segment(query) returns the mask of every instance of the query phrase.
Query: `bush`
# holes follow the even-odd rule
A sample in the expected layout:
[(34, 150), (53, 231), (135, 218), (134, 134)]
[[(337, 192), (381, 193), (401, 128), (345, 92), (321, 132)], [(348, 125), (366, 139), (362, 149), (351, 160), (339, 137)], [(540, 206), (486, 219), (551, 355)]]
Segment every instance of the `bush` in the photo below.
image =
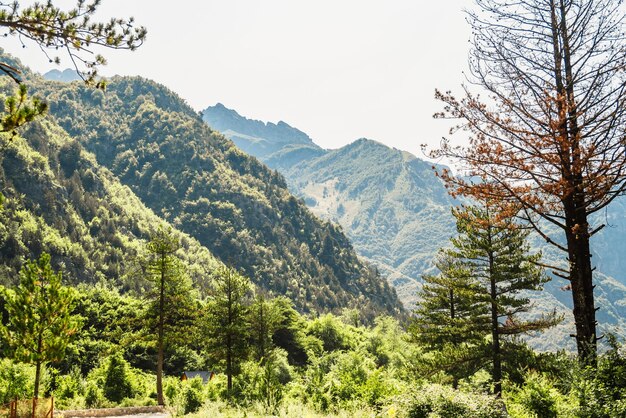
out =
[(56, 379), (56, 388), (55, 393), (56, 397), (66, 400), (72, 399), (79, 395), (82, 395), (84, 391), (84, 384), (80, 369), (77, 367), (73, 367), (67, 375), (58, 376)]
[(98, 385), (93, 382), (88, 382), (85, 389), (85, 406), (90, 409), (97, 408), (101, 408), (106, 406), (106, 401), (102, 392)]
[(8, 403), (17, 397), (22, 399), (31, 397), (33, 392), (32, 382), (34, 379), (34, 368), (28, 365), (15, 363), (7, 358), (0, 360), (0, 405)]
[(242, 372), (236, 382), (234, 390), (235, 395), (242, 401), (247, 404), (258, 402), (262, 404), (267, 412), (271, 413), (275, 412), (284, 395), (284, 386), (292, 380), (293, 374), (293, 369), (289, 364), (287, 359), (288, 355), (286, 351), (281, 349), (274, 349), (267, 357), (260, 362), (249, 361), (242, 365)]
[(564, 409), (565, 399), (548, 379), (548, 378), (535, 372), (531, 372), (526, 375), (524, 384), (521, 388), (505, 391), (506, 399), (506, 403), (512, 417), (530, 417), (553, 418), (561, 417), (565, 416), (565, 412), (558, 409)]
[(184, 388), (183, 395), (184, 415), (197, 412), (203, 404), (202, 385), (200, 381), (200, 389), (192, 383), (186, 383)]
[(505, 418), (507, 416), (503, 403), (490, 396), (485, 395), (464, 393), (451, 388), (438, 385), (428, 385), (411, 394), (408, 400), (399, 400), (399, 403), (405, 403), (404, 408), (407, 412), (408, 418), (456, 418), (460, 417), (475, 418)]
[(576, 377), (574, 391), (579, 400), (580, 408), (578, 416), (582, 418), (621, 418), (626, 416), (626, 357), (613, 336), (608, 336), (608, 342), (610, 349), (598, 359), (598, 369), (587, 368), (580, 370)]

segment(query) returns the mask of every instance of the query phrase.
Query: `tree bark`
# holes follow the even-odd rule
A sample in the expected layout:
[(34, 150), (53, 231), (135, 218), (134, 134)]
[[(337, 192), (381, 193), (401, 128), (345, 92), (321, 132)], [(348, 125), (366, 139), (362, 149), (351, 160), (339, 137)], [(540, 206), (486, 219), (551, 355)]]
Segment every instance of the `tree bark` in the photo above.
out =
[(597, 359), (597, 344), (594, 291), (589, 238), (589, 228), (584, 211), (570, 208), (566, 212), (568, 229), (566, 233), (569, 253), (570, 275), (574, 307), (573, 311), (576, 327), (576, 340), (579, 357), (582, 363), (586, 365), (595, 366)]
[(231, 394), (232, 390), (232, 373), (233, 375), (232, 368), (232, 343), (231, 338), (229, 335), (227, 338), (226, 368), (227, 380), (227, 390), (229, 395)]
[(36, 416), (37, 407), (39, 390), (40, 379), (41, 369), (41, 362), (37, 360), (36, 365), (35, 384), (34, 391), (34, 395), (32, 405), (32, 418), (35, 418)]
[(165, 272), (165, 255), (161, 254), (161, 274), (159, 304), (158, 342), (157, 367), (157, 402), (160, 406), (164, 405), (164, 401), (162, 379), (163, 372), (164, 354), (164, 314)]
[(572, 59), (567, 21), (567, 10), (563, 0), (559, 0), (557, 11), (560, 15), (560, 23), (557, 29), (561, 43), (561, 55), (565, 78), (559, 73), (557, 80), (557, 87), (564, 100), (560, 107), (568, 112), (562, 122), (560, 131), (569, 146), (562, 156), (567, 162), (563, 176), (570, 189), (563, 202), (566, 219), (566, 234), (576, 330), (576, 339), (579, 358), (583, 364), (595, 366), (597, 357), (597, 346), (593, 275), (591, 263), (589, 224), (587, 218), (580, 140), (580, 132), (573, 80)]
[(502, 386), (502, 367), (501, 352), (499, 336), (498, 309), (497, 304), (497, 290), (494, 265), (495, 263), (492, 245), (491, 226), (488, 227), (489, 253), (489, 272), (488, 270), (490, 285), (491, 321), (492, 339), (492, 352), (493, 370), (492, 377), (494, 384), (494, 393), (497, 398), (501, 398)]

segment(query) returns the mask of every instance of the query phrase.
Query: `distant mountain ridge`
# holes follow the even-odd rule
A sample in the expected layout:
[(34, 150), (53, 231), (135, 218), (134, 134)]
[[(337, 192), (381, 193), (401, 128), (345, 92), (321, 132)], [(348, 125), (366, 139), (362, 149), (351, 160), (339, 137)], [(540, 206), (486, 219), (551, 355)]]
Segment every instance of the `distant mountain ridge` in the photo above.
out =
[(79, 74), (73, 69), (68, 68), (61, 71), (57, 69), (53, 69), (47, 72), (43, 76), (44, 78), (51, 81), (71, 82), (73, 81), (82, 80)]
[[(390, 148), (378, 142), (363, 138), (336, 150), (323, 150), (318, 146), (302, 139), (307, 135), (299, 134), (290, 142), (283, 136), (277, 141), (278, 134), (270, 131), (279, 125), (250, 120), (219, 104), (203, 110), (203, 118), (212, 128), (219, 129), (244, 151), (258, 158), (284, 175), (293, 193), (303, 198), (311, 210), (319, 216), (340, 223), (361, 255), (377, 265), (395, 287), (401, 299), (410, 306), (415, 302), (421, 275), (433, 270), (432, 255), (455, 232), (449, 208), (454, 204), (439, 179), (434, 176), (431, 163), (423, 161), (409, 153)], [(256, 139), (264, 143), (271, 152), (258, 151), (240, 132), (250, 132), (262, 124), (268, 137)], [(293, 132), (302, 132), (294, 128)]]
[(274, 161), (279, 165), (287, 164), (292, 165), (298, 162), (324, 153), (323, 149), (316, 145), (308, 135), (282, 121), (275, 124), (270, 122), (248, 119), (240, 115), (234, 110), (226, 108), (223, 104), (219, 103), (206, 109), (202, 112), (203, 118), (212, 128), (221, 132), (233, 141), (241, 150), (262, 160), (273, 168), (272, 161)]

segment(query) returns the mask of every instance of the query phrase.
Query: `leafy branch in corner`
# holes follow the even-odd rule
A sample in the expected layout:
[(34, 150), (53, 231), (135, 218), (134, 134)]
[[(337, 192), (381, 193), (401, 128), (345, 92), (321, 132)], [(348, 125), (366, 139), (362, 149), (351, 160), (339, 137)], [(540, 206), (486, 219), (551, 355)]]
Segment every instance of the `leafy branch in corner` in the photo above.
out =
[[(143, 44), (147, 31), (143, 26), (136, 27), (133, 17), (128, 19), (112, 18), (107, 22), (97, 22), (91, 21), (101, 2), (100, 0), (78, 0), (75, 6), (68, 10), (61, 10), (50, 0), (44, 3), (37, 2), (21, 10), (19, 1), (7, 2), (0, 1), (0, 26), (7, 29), (3, 36), (17, 36), (25, 48), (27, 42), (35, 42), (50, 62), (59, 64), (61, 60), (59, 54), (66, 54), (80, 77), (88, 84), (101, 89), (105, 88), (105, 80), (98, 80), (98, 67), (106, 64), (106, 59), (101, 55), (94, 52), (93, 47), (101, 47), (115, 49), (134, 50)], [(28, 100), (26, 88), (22, 85), (23, 81), (19, 70), (4, 62), (0, 62), (0, 74), (6, 75), (19, 85), (17, 93), (6, 100), (5, 113), (1, 120), (0, 132), (14, 132), (20, 126), (45, 113), (48, 106), (38, 98)]]

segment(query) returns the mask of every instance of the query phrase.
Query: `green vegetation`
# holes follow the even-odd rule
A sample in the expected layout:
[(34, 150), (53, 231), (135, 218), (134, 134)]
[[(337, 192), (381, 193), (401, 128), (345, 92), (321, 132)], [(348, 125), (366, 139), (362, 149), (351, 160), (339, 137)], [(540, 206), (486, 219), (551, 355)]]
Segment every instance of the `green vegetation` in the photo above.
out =
[(20, 272), (20, 283), (14, 290), (8, 289), (3, 296), (5, 309), (9, 320), (6, 325), (0, 323), (0, 333), (10, 355), (18, 361), (35, 365), (33, 397), (38, 398), (41, 373), (41, 368), (51, 361), (60, 361), (64, 356), (70, 340), (78, 330), (80, 326), (78, 318), (72, 314), (75, 296), (73, 290), (61, 285), (61, 273), (52, 272), (49, 255), (44, 253), (39, 260), (26, 263)]
[(175, 255), (180, 246), (178, 240), (171, 232), (159, 229), (151, 238), (147, 245), (147, 254), (144, 267), (146, 278), (152, 285), (147, 293), (149, 307), (147, 311), (146, 320), (148, 327), (153, 331), (157, 348), (157, 380), (156, 387), (158, 405), (164, 405), (163, 386), (163, 369), (165, 345), (175, 339), (177, 335), (188, 330), (189, 325), (194, 322), (197, 308), (193, 301), (193, 289), (181, 262)]
[[(429, 344), (438, 354), (432, 367), (436, 369), (449, 369), (466, 376), (476, 372), (476, 365), (484, 365), (487, 358), (490, 362), (495, 395), (500, 396), (502, 389), (501, 383), (506, 350), (509, 357), (514, 357), (515, 344), (511, 339), (518, 335), (545, 329), (557, 324), (561, 319), (554, 314), (531, 319), (523, 318), (531, 309), (530, 299), (525, 295), (520, 297), (520, 292), (540, 291), (548, 280), (540, 266), (541, 253), (531, 254), (527, 238), (529, 233), (516, 224), (513, 217), (496, 213), (487, 205), (483, 207), (474, 206), (452, 209), (459, 235), (451, 239), (452, 248), (443, 250), (438, 265), (442, 274), (437, 278), (428, 278), (421, 294), (423, 301), (417, 310), (413, 330), (418, 340)], [(458, 385), (458, 376), (454, 376), (453, 387)]]
[[(440, 215), (452, 205), (437, 179), (426, 176), (430, 166), (405, 153), (393, 151), (366, 139), (334, 152), (320, 151), (307, 136), (283, 123), (273, 126), (256, 123), (259, 132), (248, 131), (246, 139), (262, 147), (256, 136), (277, 129), (276, 141), (296, 136), (301, 141), (272, 151), (272, 158), (284, 158), (317, 180), (300, 183), (308, 196), (364, 234), (359, 247), (369, 259), (384, 247), (386, 267), (428, 271), (413, 320), (408, 321), (396, 295), (376, 269), (361, 261), (340, 226), (316, 218), (301, 201), (288, 193), (285, 178), (235, 148), (225, 137), (211, 130), (189, 106), (164, 87), (140, 78), (113, 78), (107, 91), (86, 88), (82, 83), (46, 82), (24, 70), (34, 90), (50, 104), (50, 115), (29, 122), (16, 135), (0, 134), (0, 283), (0, 400), (54, 394), (60, 409), (163, 404), (176, 415), (199, 416), (575, 417), (623, 417), (626, 412), (626, 357), (617, 338), (607, 337), (608, 351), (599, 356), (598, 368), (587, 368), (567, 352), (539, 353), (516, 336), (530, 332), (539, 338), (544, 327), (556, 323), (554, 314), (531, 310), (530, 296), (549, 284), (539, 265), (541, 256), (530, 249), (528, 235), (509, 219), (478, 208), (455, 209), (458, 236), (432, 260), (433, 249), (450, 230)], [(180, 380), (183, 371), (202, 371), (213, 379)], [(416, 213), (432, 226), (427, 230), (413, 223)], [(619, 299), (626, 289), (617, 282), (610, 297)], [(72, 288), (60, 287), (60, 275), (61, 270)], [(2, 84), (1, 91), (9, 97), (11, 87)], [(36, 296), (44, 288), (50, 297)], [(402, 272), (393, 279), (401, 284)]]
[[(582, 367), (572, 354), (537, 354), (526, 348), (523, 356), (518, 356), (515, 368), (505, 369), (503, 379), (503, 397), (500, 401), (493, 396), (494, 384), (489, 365), (459, 378), (457, 391), (446, 384), (453, 376), (445, 371), (429, 375), (423, 372), (432, 364), (425, 346), (411, 342), (410, 336), (394, 318), (383, 316), (368, 326), (355, 323), (353, 312), (346, 311), (341, 317), (330, 314), (315, 318), (298, 314), (285, 298), (264, 299), (265, 307), (274, 317), (265, 357), (260, 360), (254, 344), (240, 344), (238, 373), (232, 376), (232, 390), (228, 390), (227, 365), (215, 348), (192, 336), (197, 334), (190, 330), (175, 346), (166, 346), (163, 386), (165, 404), (177, 414), (192, 416), (304, 416), (481, 417), (504, 417), (504, 407), (512, 417), (623, 417), (624, 382), (626, 378), (626, 357), (618, 343), (611, 339), (611, 349), (601, 356), (597, 371)], [(88, 355), (47, 364), (42, 374), (42, 392), (54, 395), (60, 408), (104, 407), (118, 405), (153, 405), (158, 403), (155, 387), (155, 346), (150, 344), (147, 352), (138, 349), (137, 341), (143, 330), (134, 329), (134, 319), (128, 317), (124, 307), (131, 307), (140, 324), (150, 307), (138, 299), (99, 287), (82, 286), (77, 292), (77, 303), (74, 313), (83, 316), (83, 330), (68, 350), (80, 352), (89, 346), (100, 355), (95, 364)], [(35, 369), (6, 358), (0, 361), (0, 394), (5, 400), (16, 396), (31, 396)], [(253, 324), (253, 317), (258, 315), (258, 299), (243, 299), (242, 305), (248, 316), (239, 316), (238, 331), (246, 340), (253, 341), (258, 330)], [(199, 378), (181, 382), (180, 375), (190, 366), (196, 370), (213, 370), (217, 374), (205, 383)], [(294, 338), (288, 339), (280, 325), (288, 322), (298, 325), (289, 327)], [(105, 318), (109, 329), (101, 334), (94, 333)], [(207, 322), (202, 317), (195, 325), (200, 334)], [(215, 302), (209, 299), (197, 302), (207, 306)], [(184, 356), (186, 364), (176, 362)]]
[(209, 348), (214, 354), (215, 359), (225, 364), (225, 371), (227, 378), (227, 390), (230, 395), (234, 386), (232, 380), (234, 374), (238, 374), (241, 362), (245, 356), (247, 345), (246, 317), (247, 313), (246, 300), (251, 289), (249, 280), (231, 268), (225, 267), (218, 270), (215, 276), (214, 294), (207, 304), (205, 322), (205, 334), (209, 342)]
[[(290, 189), (295, 195), (303, 198), (310, 210), (322, 218), (339, 223), (359, 254), (378, 267), (393, 285), (406, 308), (412, 309), (419, 300), (418, 295), (423, 275), (437, 275), (437, 269), (434, 262), (439, 248), (446, 245), (455, 232), (455, 222), (449, 207), (469, 202), (451, 199), (444, 185), (434, 174), (431, 163), (372, 140), (361, 139), (336, 150), (311, 150), (300, 134), (294, 133), (287, 139), (287, 131), (269, 123), (262, 130), (258, 121), (251, 121), (230, 110), (215, 106), (204, 110), (203, 117), (210, 125), (217, 127), (237, 145), (285, 175)], [(597, 285), (595, 292), (596, 304), (601, 307), (597, 314), (600, 329), (604, 332), (614, 332), (623, 337), (626, 323), (626, 305), (621, 302), (626, 296), (626, 284), (623, 278), (626, 262), (621, 252), (626, 231), (626, 201), (618, 197), (607, 211), (592, 217), (594, 222), (612, 225), (594, 234), (592, 249)], [(531, 336), (532, 346), (543, 351), (574, 348), (571, 296), (563, 290), (569, 284), (560, 277), (545, 285), (545, 291), (534, 295), (532, 300), (537, 310), (547, 314), (555, 309), (566, 318), (561, 325), (550, 329), (540, 337)], [(562, 254), (536, 235), (530, 234), (530, 245), (543, 253), (544, 263), (566, 269), (567, 265)], [(554, 227), (549, 234), (556, 237), (558, 232)], [(265, 148), (254, 148), (258, 144), (263, 144)], [(269, 155), (265, 151), (278, 148)], [(253, 143), (247, 136), (255, 137)], [(445, 167), (435, 166), (440, 171)]]

